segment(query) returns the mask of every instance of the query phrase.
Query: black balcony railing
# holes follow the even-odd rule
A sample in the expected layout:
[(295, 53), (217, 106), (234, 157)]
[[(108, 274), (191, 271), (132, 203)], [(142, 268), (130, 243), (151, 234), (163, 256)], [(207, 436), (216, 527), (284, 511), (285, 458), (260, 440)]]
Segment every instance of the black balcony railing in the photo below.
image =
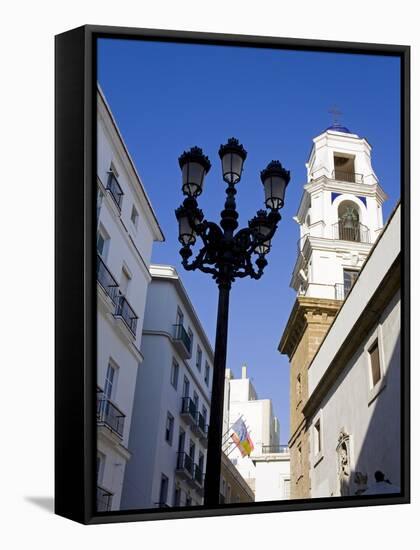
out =
[(97, 422), (107, 426), (121, 438), (123, 437), (125, 418), (125, 414), (114, 405), (104, 394), (103, 390), (99, 388), (97, 390)]
[(190, 352), (191, 354), (191, 340), (187, 332), (182, 324), (177, 324), (173, 325), (173, 327), (174, 331), (173, 336), (174, 340), (176, 340), (181, 341), (184, 345), (189, 354)]
[(134, 336), (136, 335), (137, 321), (138, 318), (135, 312), (127, 300), (125, 296), (121, 295), (116, 298), (116, 307), (114, 316), (122, 318), (125, 323)]
[(96, 270), (97, 276), (97, 280), (103, 289), (105, 293), (109, 296), (114, 303), (116, 303), (117, 294), (118, 290), (118, 284), (108, 268), (98, 253), (97, 258)]
[(364, 225), (358, 222), (354, 222), (351, 224), (347, 224), (347, 222), (341, 220), (333, 225), (333, 238), (342, 240), (358, 242), (366, 243), (370, 243), (370, 233), (368, 228)]
[(177, 461), (177, 470), (185, 471), (189, 473), (192, 479), (194, 475), (194, 464), (193, 460), (190, 455), (184, 452), (178, 452)]
[(277, 453), (288, 453), (289, 449), (288, 445), (266, 445), (262, 446), (262, 453), (264, 454)]
[(194, 471), (193, 478), (196, 483), (201, 486), (203, 485), (204, 477), (203, 473), (199, 466), (196, 463), (194, 466)]
[(96, 504), (98, 512), (106, 512), (111, 510), (112, 500), (113, 494), (110, 492), (97, 485), (96, 498)]
[(200, 413), (197, 413), (197, 417), (196, 419), (198, 428), (200, 429), (203, 434), (207, 434), (207, 426), (205, 417)]
[(341, 181), (355, 183), (362, 183), (363, 181), (363, 175), (361, 174), (348, 171), (336, 170), (335, 169), (332, 173), (332, 178), (336, 180)]
[(121, 210), (122, 198), (124, 194), (118, 182), (114, 173), (113, 172), (109, 172), (108, 180), (106, 189), (110, 192), (111, 196), (116, 204), (119, 210)]
[(183, 397), (182, 400), (181, 410), (181, 414), (187, 414), (191, 416), (195, 423), (197, 414), (197, 409), (195, 404), (193, 400), (189, 397)]

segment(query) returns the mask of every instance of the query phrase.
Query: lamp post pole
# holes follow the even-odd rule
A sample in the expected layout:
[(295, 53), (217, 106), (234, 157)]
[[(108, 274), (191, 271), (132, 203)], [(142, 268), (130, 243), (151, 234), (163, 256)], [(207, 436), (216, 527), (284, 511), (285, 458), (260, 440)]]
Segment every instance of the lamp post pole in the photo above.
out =
[[(179, 163), (182, 171), (183, 181), (182, 189), (187, 198), (175, 212), (179, 223), (179, 240), (183, 246), (180, 251), (183, 267), (187, 270), (199, 269), (203, 272), (211, 274), (216, 281), (219, 291), (210, 417), (208, 432), (208, 445), (204, 495), (204, 505), (209, 506), (217, 506), (219, 501), (222, 449), (224, 390), (227, 349), (229, 299), (232, 282), (237, 278), (251, 277), (258, 280), (262, 275), (267, 263), (265, 256), (271, 249), (271, 239), (274, 235), (281, 217), (278, 211), (283, 205), (285, 190), (290, 178), (289, 172), (284, 169), (278, 161), (273, 161), (260, 173), (265, 192), (265, 203), (270, 212), (259, 210), (254, 218), (250, 220), (247, 227), (235, 232), (238, 226), (238, 214), (235, 201), (236, 185), (241, 179), (243, 164), (248, 154), (235, 138), (230, 138), (226, 144), (220, 147), (219, 154), (222, 162), (223, 178), (227, 184), (225, 205), (221, 215), (220, 225), (205, 220), (202, 212), (198, 207), (196, 198), (201, 194), (205, 176), (212, 165), (197, 146), (180, 156)], [(196, 242), (197, 236), (201, 238), (203, 245), (194, 260), (190, 261), (192, 254), (191, 248)]]

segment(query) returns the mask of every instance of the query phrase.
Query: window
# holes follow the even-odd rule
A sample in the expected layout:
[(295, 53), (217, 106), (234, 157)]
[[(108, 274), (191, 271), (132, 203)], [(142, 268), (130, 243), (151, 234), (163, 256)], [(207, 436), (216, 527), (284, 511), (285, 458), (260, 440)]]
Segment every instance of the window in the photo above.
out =
[(316, 456), (320, 453), (322, 449), (321, 436), (321, 422), (319, 418), (315, 423), (314, 428), (314, 455)]
[(171, 369), (171, 384), (176, 390), (178, 385), (179, 369), (179, 364), (175, 361), (177, 360), (173, 359)]
[(106, 189), (107, 189), (118, 208), (121, 212), (122, 200), (124, 194), (120, 185), (118, 181), (118, 174), (114, 167), (112, 163), (110, 169), (108, 173), (108, 180)]
[(359, 272), (359, 270), (349, 269), (344, 269), (343, 271), (344, 285), (344, 297), (346, 297), (350, 291), (358, 276)]
[(371, 372), (372, 386), (374, 386), (379, 382), (381, 378), (381, 373), (380, 360), (379, 351), (378, 340), (377, 338), (368, 351), (369, 355)]
[(207, 409), (204, 404), (203, 406), (202, 404), (202, 415), (204, 419), (204, 423), (208, 422), (207, 421)]
[(184, 376), (183, 389), (182, 397), (189, 397), (190, 382), (186, 376)]
[(96, 206), (97, 222), (99, 219), (100, 213), (104, 196), (103, 193), (99, 187), (98, 186), (97, 193)]
[(139, 215), (135, 205), (132, 206), (131, 216), (130, 218), (132, 223), (135, 228), (137, 228), (138, 221)]
[(285, 479), (284, 482), (284, 498), (286, 499), (290, 499), (290, 479)]
[(198, 466), (201, 472), (205, 471), (204, 470), (204, 455), (200, 450), (199, 455)]
[(191, 329), (189, 326), (188, 330), (188, 334), (190, 341), (190, 346), (189, 351), (193, 350), (192, 349), (193, 343), (193, 334)]
[(168, 483), (168, 478), (166, 475), (162, 474), (161, 479), (160, 489), (159, 498), (159, 505), (161, 506), (166, 504), (167, 503)]
[(128, 288), (131, 280), (131, 276), (130, 275), (125, 267), (122, 268), (122, 269), (120, 281), (120, 292), (125, 296), (127, 296)]
[(165, 439), (171, 446), (172, 444), (173, 437), (174, 421), (174, 417), (168, 411), (167, 416), (165, 434)]
[(199, 371), (201, 372), (202, 355), (202, 351), (199, 345), (197, 344), (196, 362), (196, 366)]
[(181, 427), (179, 431), (178, 446), (178, 451), (179, 453), (184, 452), (185, 444), (185, 432)]
[(199, 398), (198, 394), (194, 391), (193, 396), (193, 400), (194, 404), (195, 412), (198, 412), (199, 406)]
[(189, 451), (189, 455), (191, 458), (192, 462), (194, 462), (195, 458), (195, 448), (196, 450), (195, 444), (191, 439), (190, 442)]
[(106, 374), (104, 388), (104, 396), (106, 399), (110, 399), (114, 398), (116, 389), (117, 373), (117, 368), (113, 364), (109, 363)]
[(177, 310), (176, 323), (176, 325), (183, 325), (184, 316), (183, 313), (179, 307)]
[(109, 236), (105, 230), (101, 225), (97, 232), (97, 252), (104, 262), (106, 262), (107, 257), (108, 253), (110, 240)]
[(206, 385), (209, 386), (210, 378), (210, 367), (207, 361), (205, 363), (205, 371), (204, 380)]
[(354, 156), (347, 157), (336, 154), (334, 154), (334, 179), (347, 182), (355, 182), (356, 180)]

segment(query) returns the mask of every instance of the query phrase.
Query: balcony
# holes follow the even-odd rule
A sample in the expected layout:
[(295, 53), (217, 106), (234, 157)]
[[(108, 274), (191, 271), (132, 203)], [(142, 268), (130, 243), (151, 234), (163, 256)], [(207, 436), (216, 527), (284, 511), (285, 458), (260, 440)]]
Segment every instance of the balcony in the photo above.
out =
[(97, 512), (107, 512), (111, 510), (113, 494), (105, 489), (98, 485), (97, 484), (96, 497), (96, 502)]
[(265, 445), (263, 446), (262, 447), (262, 454), (267, 454), (276, 453), (285, 454), (289, 453), (289, 449), (288, 445)]
[(127, 300), (125, 296), (121, 295), (116, 298), (116, 307), (114, 315), (115, 318), (121, 318), (134, 337), (136, 336), (137, 321), (138, 317), (131, 306)]
[(191, 356), (191, 340), (187, 332), (182, 324), (174, 324), (173, 327), (173, 342), (175, 347), (182, 359), (189, 359)]
[(124, 194), (113, 172), (109, 172), (108, 182), (106, 189), (110, 194), (116, 205), (119, 211), (121, 211), (122, 199)]
[(354, 222), (347, 227), (345, 221), (339, 221), (333, 225), (333, 238), (336, 239), (348, 241), (365, 243), (370, 244), (370, 233), (368, 228), (364, 225), (358, 222)]
[(115, 433), (118, 437), (122, 439), (123, 435), (125, 419), (125, 414), (116, 407), (109, 399), (105, 397), (103, 390), (97, 387), (97, 408), (96, 406), (97, 421), (98, 425), (105, 425)]
[(204, 475), (202, 471), (199, 466), (196, 463), (194, 466), (193, 480), (200, 491), (204, 486)]
[(189, 481), (193, 479), (194, 475), (194, 464), (192, 459), (187, 453), (183, 452), (179, 452), (177, 458), (176, 473), (182, 478)]
[(117, 298), (118, 288), (118, 284), (99, 254), (97, 256), (96, 270), (97, 282), (99, 283), (103, 290), (112, 301), (115, 305)]
[(196, 423), (197, 412), (196, 407), (194, 402), (191, 398), (187, 397), (183, 397), (182, 400), (181, 412), (181, 416), (190, 426), (195, 427)]
[(206, 442), (207, 442), (207, 431), (208, 427), (206, 423), (206, 421), (204, 417), (201, 413), (197, 412), (195, 418), (195, 422), (192, 426), (192, 431), (202, 440)]
[(332, 179), (339, 181), (354, 183), (363, 183), (363, 174), (356, 173), (349, 171), (338, 170), (334, 170), (332, 173)]

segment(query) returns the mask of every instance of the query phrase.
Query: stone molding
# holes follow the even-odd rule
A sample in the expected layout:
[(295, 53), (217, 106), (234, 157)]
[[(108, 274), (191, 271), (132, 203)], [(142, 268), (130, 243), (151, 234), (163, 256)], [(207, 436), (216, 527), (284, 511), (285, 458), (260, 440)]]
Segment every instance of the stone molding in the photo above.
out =
[(338, 300), (308, 297), (297, 297), (293, 307), (279, 344), (278, 349), (282, 354), (286, 354), (291, 360), (309, 324), (326, 324), (330, 325), (333, 319), (342, 305), (342, 301)]

